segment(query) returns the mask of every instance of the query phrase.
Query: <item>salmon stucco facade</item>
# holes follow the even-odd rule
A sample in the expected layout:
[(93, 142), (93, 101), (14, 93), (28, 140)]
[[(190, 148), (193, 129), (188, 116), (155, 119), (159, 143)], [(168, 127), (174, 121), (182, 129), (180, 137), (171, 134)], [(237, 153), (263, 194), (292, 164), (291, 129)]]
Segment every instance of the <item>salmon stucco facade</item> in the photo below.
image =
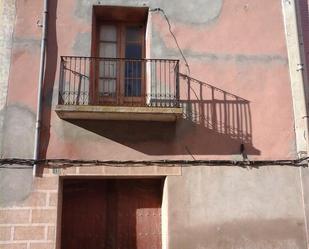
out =
[(308, 118), (307, 110), (308, 88), (307, 58), (308, 2), (299, 0), (143, 0), (0, 0), (0, 249), (77, 249), (81, 248), (129, 249), (226, 249), (230, 248), (279, 249), (308, 249), (309, 173), (307, 168)]

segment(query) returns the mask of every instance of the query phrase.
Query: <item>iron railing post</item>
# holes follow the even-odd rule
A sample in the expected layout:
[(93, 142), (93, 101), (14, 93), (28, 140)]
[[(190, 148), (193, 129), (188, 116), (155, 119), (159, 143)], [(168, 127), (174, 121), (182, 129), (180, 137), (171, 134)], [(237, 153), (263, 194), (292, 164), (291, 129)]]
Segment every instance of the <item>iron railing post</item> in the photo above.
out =
[(64, 60), (62, 56), (61, 55), (60, 68), (59, 82), (59, 86), (58, 93), (59, 93), (58, 100), (58, 104), (63, 104), (64, 102), (64, 98), (63, 100), (64, 96)]
[(180, 95), (179, 80), (179, 61), (177, 61), (176, 64), (175, 70), (176, 82), (176, 86), (175, 90), (176, 92), (175, 91), (176, 99), (176, 107), (179, 107)]

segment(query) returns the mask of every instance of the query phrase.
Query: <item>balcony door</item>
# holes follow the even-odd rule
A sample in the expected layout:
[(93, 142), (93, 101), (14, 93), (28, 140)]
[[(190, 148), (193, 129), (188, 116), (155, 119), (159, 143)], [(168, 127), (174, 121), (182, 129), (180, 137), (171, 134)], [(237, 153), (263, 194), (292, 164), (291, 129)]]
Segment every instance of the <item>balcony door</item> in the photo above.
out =
[(145, 101), (145, 67), (143, 59), (145, 54), (144, 50), (145, 44), (145, 30), (144, 26), (140, 24), (118, 23), (108, 23), (104, 22), (99, 25), (98, 36), (98, 47), (97, 52), (99, 61), (97, 71), (96, 90), (99, 104), (122, 105), (142, 105)]

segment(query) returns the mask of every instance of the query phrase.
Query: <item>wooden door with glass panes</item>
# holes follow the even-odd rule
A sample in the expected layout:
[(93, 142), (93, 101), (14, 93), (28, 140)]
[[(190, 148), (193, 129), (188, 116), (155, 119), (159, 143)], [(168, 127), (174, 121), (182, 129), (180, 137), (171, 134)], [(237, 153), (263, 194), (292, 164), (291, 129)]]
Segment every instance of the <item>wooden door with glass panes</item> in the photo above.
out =
[(145, 44), (145, 27), (139, 24), (119, 23), (102, 23), (99, 27), (98, 53), (99, 61), (96, 91), (99, 104), (122, 105), (141, 105), (145, 103), (145, 62), (143, 59), (145, 54), (144, 50)]

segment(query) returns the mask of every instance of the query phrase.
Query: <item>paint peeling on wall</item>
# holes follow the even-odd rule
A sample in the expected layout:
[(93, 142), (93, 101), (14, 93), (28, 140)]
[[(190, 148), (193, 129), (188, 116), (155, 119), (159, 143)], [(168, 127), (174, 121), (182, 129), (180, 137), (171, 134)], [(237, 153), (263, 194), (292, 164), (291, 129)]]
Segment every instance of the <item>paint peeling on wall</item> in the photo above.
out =
[[(16, 170), (8, 169), (0, 169), (0, 207), (12, 206), (16, 205), (28, 197), (32, 188), (32, 168), (28, 169), (20, 169)], [(12, 167), (19, 166), (21, 165), (12, 165)]]
[[(218, 62), (241, 63), (258, 63), (267, 64), (272, 63), (284, 65), (288, 65), (288, 58), (284, 56), (277, 54), (258, 54), (254, 55), (242, 54), (226, 54), (222, 53), (200, 52), (194, 51), (191, 49), (183, 49), (183, 53), (188, 59), (192, 59), (197, 60), (203, 62), (209, 62), (213, 63)], [(167, 46), (165, 42), (161, 37), (160, 32), (153, 28), (152, 37), (152, 41), (151, 54), (152, 58), (161, 58), (166, 57), (175, 59), (179, 59), (181, 56), (178, 49), (176, 47), (172, 48)]]
[[(0, 112), (4, 113), (3, 112), (6, 102), (8, 86), (9, 72), (11, 56), (12, 42), (12, 38), (15, 16), (15, 0), (1, 0), (0, 3), (0, 51), (0, 108)], [(3, 134), (2, 131), (4, 119), (3, 121), (3, 115), (0, 115), (0, 141), (2, 141), (2, 136)], [(2, 154), (2, 143), (0, 143), (0, 154)]]
[(185, 0), (177, 0), (177, 8), (175, 8), (175, 4), (173, 1), (161, 0), (143, 0), (145, 1), (137, 0), (78, 0), (76, 6), (75, 11), (75, 15), (80, 18), (85, 19), (89, 21), (91, 20), (91, 5), (109, 5), (140, 6), (148, 6), (151, 8), (156, 8), (160, 7), (165, 11), (171, 20), (189, 24), (194, 25), (206, 24), (215, 20), (220, 16), (221, 11), (223, 4), (223, 0), (197, 0), (192, 2)]
[(19, 50), (27, 51), (32, 52), (37, 52), (40, 47), (40, 43), (41, 43), (40, 39), (28, 38), (14, 37), (13, 42), (14, 49)]
[(177, 1), (177, 8), (175, 8), (175, 4), (173, 1), (159, 0), (157, 4), (164, 10), (171, 19), (176, 21), (193, 25), (202, 24), (206, 24), (215, 20), (220, 16), (221, 11), (223, 4), (223, 0), (203, 0), (187, 1), (185, 0)]
[[(3, 129), (3, 157), (8, 158), (12, 158), (16, 157), (23, 158), (32, 158), (34, 140), (35, 114), (25, 107), (19, 106), (9, 106), (0, 112), (0, 118), (2, 115), (5, 121)], [(26, 198), (30, 193), (32, 185), (32, 169), (4, 169), (0, 169), (0, 206), (8, 206), (13, 205)], [(11, 165), (11, 167), (19, 166), (21, 165)]]
[(14, 105), (6, 107), (5, 114), (4, 134), (3, 139), (4, 142), (3, 147), (3, 156), (7, 158), (15, 157), (20, 158), (31, 158), (33, 153), (35, 120), (35, 114), (27, 108), (25, 107)]
[(78, 56), (91, 56), (91, 50), (90, 52), (91, 44), (90, 46), (91, 40), (91, 33), (89, 32), (85, 32), (83, 33), (78, 33), (76, 36), (73, 46), (73, 50), (75, 55)]

